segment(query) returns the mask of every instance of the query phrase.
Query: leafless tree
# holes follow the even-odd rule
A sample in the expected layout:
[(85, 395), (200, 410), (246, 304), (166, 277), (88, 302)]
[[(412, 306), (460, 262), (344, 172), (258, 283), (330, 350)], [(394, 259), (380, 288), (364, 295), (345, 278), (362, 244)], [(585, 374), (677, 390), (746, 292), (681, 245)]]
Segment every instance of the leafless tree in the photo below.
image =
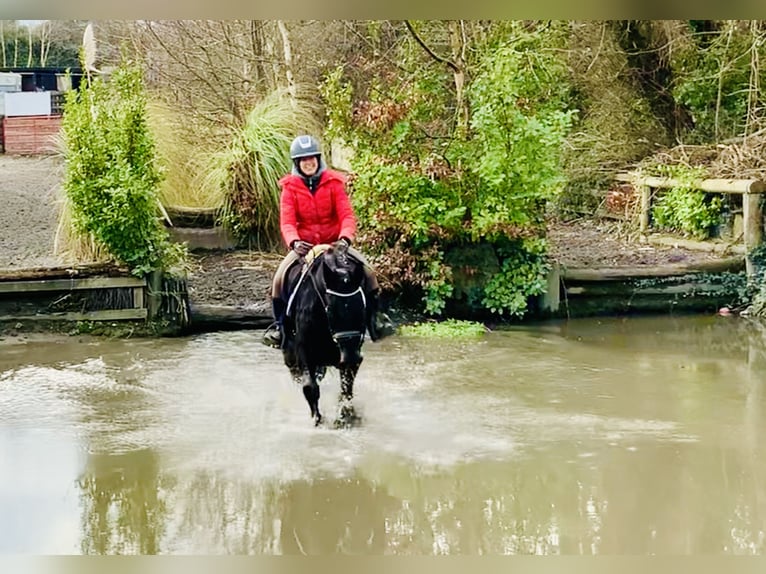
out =
[(27, 67), (32, 67), (33, 57), (33, 43), (32, 26), (27, 26), (27, 37), (28, 41), (27, 60)]
[[(241, 123), (256, 96), (275, 87), (276, 83), (266, 37), (278, 32), (272, 22), (239, 20), (214, 21), (210, 20), (175, 20), (171, 21), (143, 21), (125, 22), (107, 29), (102, 27), (100, 31), (110, 38), (109, 44), (126, 46), (143, 59), (146, 65), (150, 87), (155, 88), (172, 104), (211, 121)], [(112, 60), (121, 55), (117, 53), (111, 55)]]
[(47, 63), (47, 58), (50, 50), (51, 40), (51, 24), (49, 20), (44, 20), (38, 25), (37, 30), (39, 35), (40, 45), (40, 50), (39, 54), (40, 60), (40, 66), (45, 67)]

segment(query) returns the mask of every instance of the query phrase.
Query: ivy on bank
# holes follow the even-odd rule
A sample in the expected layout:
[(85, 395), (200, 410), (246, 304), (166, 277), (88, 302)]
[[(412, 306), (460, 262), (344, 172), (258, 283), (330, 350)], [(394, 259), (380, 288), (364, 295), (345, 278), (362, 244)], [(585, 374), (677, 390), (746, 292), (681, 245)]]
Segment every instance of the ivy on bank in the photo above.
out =
[(99, 76), (89, 78), (81, 84), (80, 89), (67, 92), (62, 123), (66, 168), (64, 188), (70, 206), (73, 225), (79, 234), (91, 237), (106, 248), (113, 257), (128, 266), (133, 274), (142, 276), (153, 270), (170, 268), (182, 260), (185, 251), (182, 245), (171, 243), (161, 220), (158, 190), (162, 176), (155, 159), (155, 146), (147, 127), (145, 90), (141, 68), (137, 64), (124, 62), (113, 72), (108, 81)]

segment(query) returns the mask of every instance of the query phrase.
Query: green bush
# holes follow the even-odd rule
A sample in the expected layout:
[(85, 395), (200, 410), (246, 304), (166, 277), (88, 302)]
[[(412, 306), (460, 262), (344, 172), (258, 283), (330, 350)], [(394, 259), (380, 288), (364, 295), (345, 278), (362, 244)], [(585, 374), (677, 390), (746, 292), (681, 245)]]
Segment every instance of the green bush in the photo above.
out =
[(740, 135), (745, 125), (750, 93), (751, 71), (751, 36), (736, 29), (737, 25), (734, 20), (723, 24), (723, 28), (713, 33), (690, 34), (690, 38), (674, 51), (670, 61), (676, 77), (671, 89), (675, 101), (686, 108), (692, 116), (694, 127), (687, 136), (688, 143), (709, 143)]
[(458, 339), (477, 338), (481, 337), (487, 333), (487, 328), (482, 324), (477, 322), (448, 319), (444, 321), (417, 322), (409, 325), (405, 325), (399, 328), (400, 335), (407, 337), (419, 337), (431, 339), (435, 338), (448, 339)]
[[(352, 198), (360, 220), (360, 243), (393, 290), (419, 290), (425, 312), (440, 316), (455, 292), (455, 274), (447, 263), (449, 250), (469, 245), (490, 244), (500, 261), (501, 273), (484, 286), (484, 296), (478, 299), (485, 310), (500, 315), (524, 316), (529, 297), (543, 292), (546, 268), (544, 211), (547, 202), (561, 191), (564, 181), (560, 149), (575, 113), (567, 109), (568, 93), (567, 69), (553, 43), (557, 36), (525, 31), (520, 28), (485, 50), (476, 50), (480, 57), (471, 70), (472, 83), (465, 90), (471, 120), (465, 133), (455, 127), (455, 106), (443, 68), (423, 67), (407, 82), (385, 73), (371, 82), (375, 86), (357, 96), (340, 68), (328, 76), (323, 90), (328, 116), (328, 139), (339, 138), (354, 148)], [(402, 61), (411, 62), (413, 54), (403, 54)]]
[(129, 267), (134, 274), (141, 276), (155, 269), (167, 268), (179, 262), (183, 256), (183, 248), (169, 241), (168, 234), (161, 222), (158, 189), (162, 176), (156, 165), (154, 144), (146, 126), (146, 103), (141, 67), (126, 62), (117, 68), (108, 82), (100, 77), (92, 77), (82, 83), (79, 90), (67, 92), (62, 123), (66, 169), (64, 188), (71, 211), (72, 224), (78, 233), (92, 238), (107, 249), (112, 256)]
[(681, 185), (661, 194), (652, 207), (652, 215), (654, 223), (657, 227), (687, 234), (695, 238), (702, 239), (710, 237), (714, 228), (720, 223), (723, 200), (720, 195), (707, 194), (698, 190), (696, 182), (704, 179), (704, 172), (700, 169), (692, 169), (681, 166), (658, 166), (659, 173), (664, 176), (670, 177), (680, 181)]

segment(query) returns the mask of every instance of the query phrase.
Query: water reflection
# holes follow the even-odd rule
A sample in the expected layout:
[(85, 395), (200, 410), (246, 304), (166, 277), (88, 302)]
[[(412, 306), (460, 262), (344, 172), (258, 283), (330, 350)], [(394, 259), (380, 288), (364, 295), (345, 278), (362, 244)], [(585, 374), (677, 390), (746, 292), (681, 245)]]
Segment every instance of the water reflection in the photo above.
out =
[[(114, 554), (695, 554), (700, 553), (763, 554), (766, 528), (763, 385), (766, 350), (764, 330), (745, 321), (702, 317), (560, 321), (494, 333), (479, 341), (438, 343), (394, 338), (366, 347), (366, 358), (358, 379), (357, 402), (365, 424), (351, 431), (312, 428), (305, 403), (274, 352), (258, 344), (255, 332), (224, 333), (163, 341), (59, 341), (13, 348), (0, 359), (0, 552)], [(323, 386), (323, 408), (330, 413), (337, 391), (337, 378)]]
[(83, 525), (81, 550), (85, 554), (113, 555), (132, 554), (157, 554), (162, 550), (161, 540), (167, 523), (167, 508), (165, 502), (165, 492), (173, 488), (173, 479), (168, 480), (160, 476), (159, 458), (152, 450), (144, 449), (122, 454), (91, 454), (84, 470), (77, 483), (81, 491)]

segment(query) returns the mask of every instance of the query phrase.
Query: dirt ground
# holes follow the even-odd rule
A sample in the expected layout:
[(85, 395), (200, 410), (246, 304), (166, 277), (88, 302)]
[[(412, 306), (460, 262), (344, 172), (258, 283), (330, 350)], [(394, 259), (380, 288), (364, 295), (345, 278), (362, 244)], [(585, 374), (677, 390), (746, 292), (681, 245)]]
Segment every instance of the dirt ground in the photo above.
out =
[[(14, 157), (0, 154), (0, 270), (60, 265), (66, 262), (55, 254), (55, 239), (61, 195), (63, 164), (57, 157)], [(674, 263), (690, 263), (714, 259), (717, 255), (675, 247), (661, 247), (641, 243), (637, 235), (622, 230), (620, 224), (609, 220), (580, 219), (572, 222), (552, 222), (549, 228), (551, 254), (565, 266), (612, 267)], [(189, 276), (189, 291), (192, 304), (211, 304), (260, 309), (267, 309), (271, 278), (280, 260), (281, 255), (243, 250), (225, 252), (202, 251), (193, 254)]]
[(53, 253), (60, 203), (60, 183), (63, 176), (63, 166), (61, 161), (53, 157), (19, 157), (0, 154), (0, 268), (46, 267), (60, 264), (61, 260)]
[(548, 228), (548, 236), (551, 255), (563, 265), (570, 267), (624, 267), (661, 265), (670, 263), (679, 264), (690, 264), (722, 258), (720, 255), (671, 245), (655, 245), (643, 242), (634, 228), (629, 228), (627, 222), (604, 219), (582, 218), (570, 221), (552, 221)]

